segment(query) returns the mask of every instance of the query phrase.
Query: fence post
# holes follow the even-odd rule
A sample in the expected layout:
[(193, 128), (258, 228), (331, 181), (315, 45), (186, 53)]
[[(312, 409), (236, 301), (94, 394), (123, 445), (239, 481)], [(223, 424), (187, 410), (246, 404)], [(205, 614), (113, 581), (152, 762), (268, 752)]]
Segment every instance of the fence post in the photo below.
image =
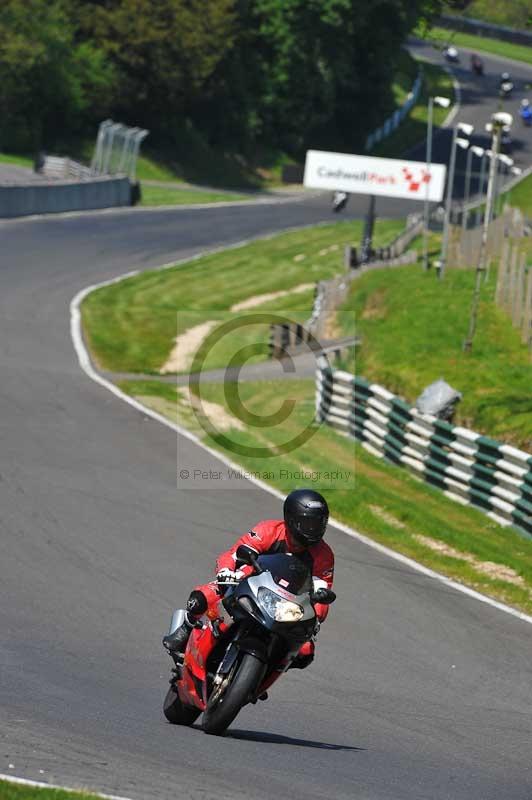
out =
[(523, 288), (525, 269), (526, 257), (524, 253), (520, 253), (520, 258), (518, 253), (516, 269), (516, 282), (512, 307), (512, 320), (514, 327), (521, 327), (523, 307), (524, 286)]
[(529, 268), (527, 273), (525, 299), (523, 319), (522, 330), (522, 342), (532, 348), (532, 268)]
[(514, 295), (516, 286), (517, 261), (518, 253), (517, 246), (513, 245), (511, 251), (510, 264), (505, 305), (505, 309), (510, 316), (512, 316)]
[(495, 302), (498, 307), (504, 307), (504, 302), (505, 290), (507, 275), (507, 268), (509, 257), (509, 243), (505, 241), (503, 247), (500, 259), (495, 296)]

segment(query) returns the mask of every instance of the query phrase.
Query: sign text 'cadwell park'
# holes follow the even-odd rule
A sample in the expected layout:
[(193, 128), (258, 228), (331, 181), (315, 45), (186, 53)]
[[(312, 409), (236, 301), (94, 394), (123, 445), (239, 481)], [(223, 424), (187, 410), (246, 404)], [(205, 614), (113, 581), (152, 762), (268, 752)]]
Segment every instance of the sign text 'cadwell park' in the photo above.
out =
[(432, 163), (428, 171), (426, 164), (422, 162), (362, 156), (313, 150), (308, 150), (306, 157), (304, 183), (306, 187), (335, 191), (401, 198), (405, 199), (438, 202), (442, 199), (444, 190), (446, 166)]

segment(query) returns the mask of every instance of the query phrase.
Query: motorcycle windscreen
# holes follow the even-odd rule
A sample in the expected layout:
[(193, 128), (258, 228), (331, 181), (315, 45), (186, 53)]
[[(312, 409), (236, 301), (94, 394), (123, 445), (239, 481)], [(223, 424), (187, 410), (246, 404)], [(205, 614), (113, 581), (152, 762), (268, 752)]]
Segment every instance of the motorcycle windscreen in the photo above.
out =
[(259, 556), (258, 563), (263, 570), (268, 570), (271, 574), (275, 583), (287, 591), (293, 594), (300, 594), (312, 591), (312, 576), (309, 568), (297, 555), (277, 554)]

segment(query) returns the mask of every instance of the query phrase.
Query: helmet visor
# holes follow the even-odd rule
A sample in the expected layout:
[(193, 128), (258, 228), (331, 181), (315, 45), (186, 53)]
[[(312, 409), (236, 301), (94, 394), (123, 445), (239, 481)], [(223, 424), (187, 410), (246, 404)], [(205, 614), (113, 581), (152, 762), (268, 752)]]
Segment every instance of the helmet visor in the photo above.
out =
[(302, 516), (294, 520), (291, 526), (292, 532), (295, 538), (306, 543), (314, 543), (320, 541), (324, 534), (326, 529), (327, 521), (327, 517), (304, 517)]

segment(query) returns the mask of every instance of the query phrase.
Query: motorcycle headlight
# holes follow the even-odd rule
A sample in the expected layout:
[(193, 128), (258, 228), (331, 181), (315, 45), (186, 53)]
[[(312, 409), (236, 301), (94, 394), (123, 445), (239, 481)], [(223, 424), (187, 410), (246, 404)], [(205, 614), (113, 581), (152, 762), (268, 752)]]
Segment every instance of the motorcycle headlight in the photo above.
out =
[(278, 622), (297, 622), (303, 617), (304, 613), (303, 608), (299, 605), (293, 602), (287, 600), (265, 587), (261, 587), (258, 591), (258, 602), (267, 613)]

